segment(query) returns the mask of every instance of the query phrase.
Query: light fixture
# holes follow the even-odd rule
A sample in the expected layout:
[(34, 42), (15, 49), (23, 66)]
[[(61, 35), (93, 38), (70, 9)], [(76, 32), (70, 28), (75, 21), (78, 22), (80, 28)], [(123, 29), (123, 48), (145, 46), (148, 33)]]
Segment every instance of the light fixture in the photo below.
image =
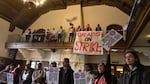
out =
[(28, 7), (31, 8), (35, 6), (36, 8), (43, 5), (44, 4), (46, 0), (23, 0), (24, 4), (27, 4)]
[(149, 34), (145, 36), (148, 38), (150, 38), (150, 34)]

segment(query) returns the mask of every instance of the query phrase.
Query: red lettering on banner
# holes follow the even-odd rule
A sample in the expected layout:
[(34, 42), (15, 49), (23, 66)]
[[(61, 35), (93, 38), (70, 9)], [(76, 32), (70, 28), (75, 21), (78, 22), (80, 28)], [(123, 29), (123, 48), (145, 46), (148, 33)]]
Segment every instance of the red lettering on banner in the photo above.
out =
[(87, 48), (89, 47), (89, 43), (85, 42), (83, 43), (82, 41), (83, 45), (83, 50), (81, 51), (88, 51)]
[(76, 45), (74, 49), (76, 50), (74, 51), (76, 51), (80, 50), (81, 46), (80, 48), (81, 44), (81, 43), (82, 42), (78, 41), (74, 44)]
[(95, 43), (92, 42), (90, 46), (90, 48), (89, 52), (91, 52), (95, 51), (94, 48)]
[(91, 37), (96, 36), (100, 36), (102, 34), (99, 32), (78, 32), (78, 37)]
[(102, 45), (101, 47), (98, 42), (92, 42), (90, 43), (86, 42), (76, 41), (74, 50), (76, 51), (87, 52), (87, 51), (92, 52), (101, 52)]
[(86, 35), (86, 33), (82, 32), (78, 32), (78, 36), (81, 37), (85, 37)]
[[(96, 52), (101, 52), (101, 50), (102, 46), (97, 45)], [(98, 41), (97, 44), (99, 44)]]
[(101, 52), (101, 47), (103, 46), (100, 46), (98, 42), (94, 42), (96, 43), (92, 42), (90, 45), (90, 52)]

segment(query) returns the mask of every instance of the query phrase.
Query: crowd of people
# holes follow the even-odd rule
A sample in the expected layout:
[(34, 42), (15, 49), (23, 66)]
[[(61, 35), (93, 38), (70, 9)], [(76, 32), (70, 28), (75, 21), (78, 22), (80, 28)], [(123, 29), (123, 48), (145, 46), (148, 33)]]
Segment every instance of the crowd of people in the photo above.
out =
[[(33, 42), (42, 42), (46, 40), (46, 41), (51, 42), (64, 42), (64, 40), (66, 37), (66, 30), (62, 27), (64, 26), (59, 26), (61, 27), (57, 30), (54, 28), (51, 29), (53, 30), (47, 29), (48, 30), (42, 29), (34, 30), (32, 33), (31, 29), (28, 29), (25, 33), (25, 38), (26, 42), (29, 42), (31, 40)], [(69, 36), (69, 42), (74, 42), (75, 38), (76, 32), (81, 31), (92, 31), (92, 29), (90, 25), (91, 24), (87, 24), (86, 28), (81, 28), (80, 25), (76, 28), (75, 28), (73, 23), (70, 23), (70, 26), (68, 30)], [(95, 29), (95, 31), (102, 31), (102, 29), (99, 23)]]
[[(125, 63), (123, 73), (118, 80), (114, 75), (110, 76), (108, 71), (106, 67), (107, 67), (107, 64), (101, 63), (101, 62), (99, 63), (96, 71), (94, 71), (92, 66), (89, 64), (85, 64), (84, 67), (85, 68), (84, 70), (86, 74), (87, 82), (89, 84), (150, 84), (150, 79), (149, 75), (145, 72), (144, 67), (140, 62), (137, 52), (136, 52), (132, 50), (127, 50), (129, 51), (126, 51), (124, 56), (125, 60)], [(46, 79), (46, 75), (45, 71), (42, 66), (42, 63), (39, 63), (37, 69), (32, 69), (30, 64), (27, 64), (24, 69), (21, 69), (19, 64), (16, 68), (13, 63), (9, 65), (4, 69), (0, 71), (0, 74), (6, 72), (13, 73), (14, 77), (14, 84), (47, 84)], [(63, 65), (64, 66), (60, 67), (59, 74), (59, 84), (74, 84), (74, 80), (73, 73), (74, 75), (74, 70), (71, 68), (69, 59), (68, 58), (64, 58), (63, 63)], [(51, 67), (57, 67), (57, 63), (56, 62), (52, 62), (50, 66)]]

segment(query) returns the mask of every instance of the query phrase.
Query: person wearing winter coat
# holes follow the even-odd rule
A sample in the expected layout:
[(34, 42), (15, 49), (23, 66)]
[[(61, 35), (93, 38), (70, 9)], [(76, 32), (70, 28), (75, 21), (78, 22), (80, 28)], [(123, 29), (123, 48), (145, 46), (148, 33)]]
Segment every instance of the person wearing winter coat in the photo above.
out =
[(137, 52), (133, 50), (127, 50), (125, 53), (125, 62), (126, 62), (124, 66), (124, 70), (123, 73), (120, 78), (118, 82), (118, 84), (150, 84), (150, 77), (148, 77), (149, 75), (145, 72), (144, 67), (140, 62)]

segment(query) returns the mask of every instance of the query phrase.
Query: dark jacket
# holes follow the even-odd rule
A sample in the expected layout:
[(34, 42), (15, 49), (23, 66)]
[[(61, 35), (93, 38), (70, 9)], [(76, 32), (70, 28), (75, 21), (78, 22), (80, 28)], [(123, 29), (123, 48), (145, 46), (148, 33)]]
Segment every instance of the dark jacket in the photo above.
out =
[(22, 76), (24, 71), (22, 71), (20, 78), (20, 83), (22, 81), (22, 84), (31, 84), (32, 82), (32, 76), (34, 69), (30, 68), (32, 69), (28, 69), (28, 71), (29, 75), (28, 75), (26, 80), (23, 81), (22, 80)]
[[(73, 73), (75, 72), (70, 68), (72, 67), (67, 68), (66, 73), (63, 67), (61, 67), (59, 73), (59, 84), (74, 84)], [(65, 72), (65, 73), (64, 74), (64, 72)]]
[(140, 70), (138, 68), (132, 71), (126, 70), (121, 76), (118, 82), (118, 84), (150, 84), (150, 80), (148, 76), (144, 71)]

